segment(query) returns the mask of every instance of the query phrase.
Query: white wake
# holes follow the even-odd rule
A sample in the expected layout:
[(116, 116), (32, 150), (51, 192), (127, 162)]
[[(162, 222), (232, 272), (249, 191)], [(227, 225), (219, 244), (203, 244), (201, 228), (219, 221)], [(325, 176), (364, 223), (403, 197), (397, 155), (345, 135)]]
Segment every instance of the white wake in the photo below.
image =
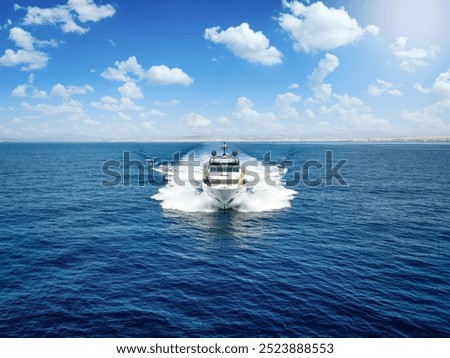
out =
[[(281, 169), (275, 166), (268, 167), (250, 157), (240, 154), (241, 165), (246, 164), (247, 183), (248, 190), (236, 197), (231, 206), (232, 209), (241, 212), (262, 212), (278, 210), (290, 207), (292, 200), (297, 192), (291, 189), (286, 188), (283, 181), (283, 177), (285, 173), (285, 169)], [(171, 168), (167, 184), (159, 189), (158, 193), (151, 198), (160, 201), (163, 209), (168, 210), (176, 210), (186, 212), (213, 212), (221, 210), (214, 205), (214, 200), (207, 195), (207, 193), (201, 190), (202, 172), (202, 166), (209, 159), (210, 155), (205, 153), (199, 156), (195, 155), (195, 160), (199, 160), (202, 165), (193, 167), (191, 178), (189, 182), (189, 172), (187, 166), (182, 166)], [(181, 160), (187, 160), (189, 155), (185, 155)], [(265, 180), (266, 176), (270, 180)]]

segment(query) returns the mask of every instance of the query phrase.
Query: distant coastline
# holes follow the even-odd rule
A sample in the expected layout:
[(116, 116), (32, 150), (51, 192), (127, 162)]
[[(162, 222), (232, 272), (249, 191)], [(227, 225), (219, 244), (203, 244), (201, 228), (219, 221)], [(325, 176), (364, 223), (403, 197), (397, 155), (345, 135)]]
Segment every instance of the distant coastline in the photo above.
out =
[(0, 138), (0, 143), (122, 143), (128, 143), (132, 142), (141, 143), (150, 142), (148, 143), (167, 142), (219, 142), (223, 141), (232, 142), (271, 142), (276, 143), (285, 142), (314, 143), (316, 142), (333, 143), (385, 143), (445, 143), (450, 142), (450, 136), (435, 136), (413, 137), (388, 137), (366, 138), (265, 138), (233, 137), (202, 137), (190, 136), (188, 137), (160, 138), (140, 138), (118, 139), (88, 138), (81, 139), (59, 138), (32, 138), (28, 139), (6, 138)]

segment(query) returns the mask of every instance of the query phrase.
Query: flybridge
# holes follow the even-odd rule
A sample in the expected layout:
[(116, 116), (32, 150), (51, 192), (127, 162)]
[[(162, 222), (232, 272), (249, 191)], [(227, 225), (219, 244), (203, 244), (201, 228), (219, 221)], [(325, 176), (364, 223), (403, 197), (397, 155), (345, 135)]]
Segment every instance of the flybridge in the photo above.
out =
[(227, 146), (225, 142), (222, 146), (223, 153), (222, 156), (217, 156), (217, 154), (216, 150), (212, 150), (211, 155), (210, 161), (209, 165), (239, 165), (239, 159), (237, 158), (238, 152), (235, 150), (233, 150), (232, 155), (227, 155), (226, 151), (228, 147)]

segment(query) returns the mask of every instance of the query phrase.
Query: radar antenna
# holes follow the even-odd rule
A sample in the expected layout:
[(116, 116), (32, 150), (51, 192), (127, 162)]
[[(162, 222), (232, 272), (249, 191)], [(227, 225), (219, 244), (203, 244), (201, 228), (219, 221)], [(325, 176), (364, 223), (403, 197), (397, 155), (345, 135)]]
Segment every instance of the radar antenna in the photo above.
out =
[(223, 156), (227, 156), (226, 155), (227, 146), (225, 142), (224, 142), (222, 146), (223, 152)]

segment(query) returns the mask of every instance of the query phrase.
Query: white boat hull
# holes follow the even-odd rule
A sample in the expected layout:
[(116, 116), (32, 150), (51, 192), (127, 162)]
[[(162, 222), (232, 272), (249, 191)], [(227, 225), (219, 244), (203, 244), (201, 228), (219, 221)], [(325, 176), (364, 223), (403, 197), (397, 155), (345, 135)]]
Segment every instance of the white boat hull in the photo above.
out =
[(247, 189), (241, 186), (228, 187), (223, 185), (217, 186), (212, 186), (204, 185), (203, 188), (208, 195), (214, 200), (214, 204), (218, 207), (222, 209), (227, 209), (231, 207), (235, 199)]

